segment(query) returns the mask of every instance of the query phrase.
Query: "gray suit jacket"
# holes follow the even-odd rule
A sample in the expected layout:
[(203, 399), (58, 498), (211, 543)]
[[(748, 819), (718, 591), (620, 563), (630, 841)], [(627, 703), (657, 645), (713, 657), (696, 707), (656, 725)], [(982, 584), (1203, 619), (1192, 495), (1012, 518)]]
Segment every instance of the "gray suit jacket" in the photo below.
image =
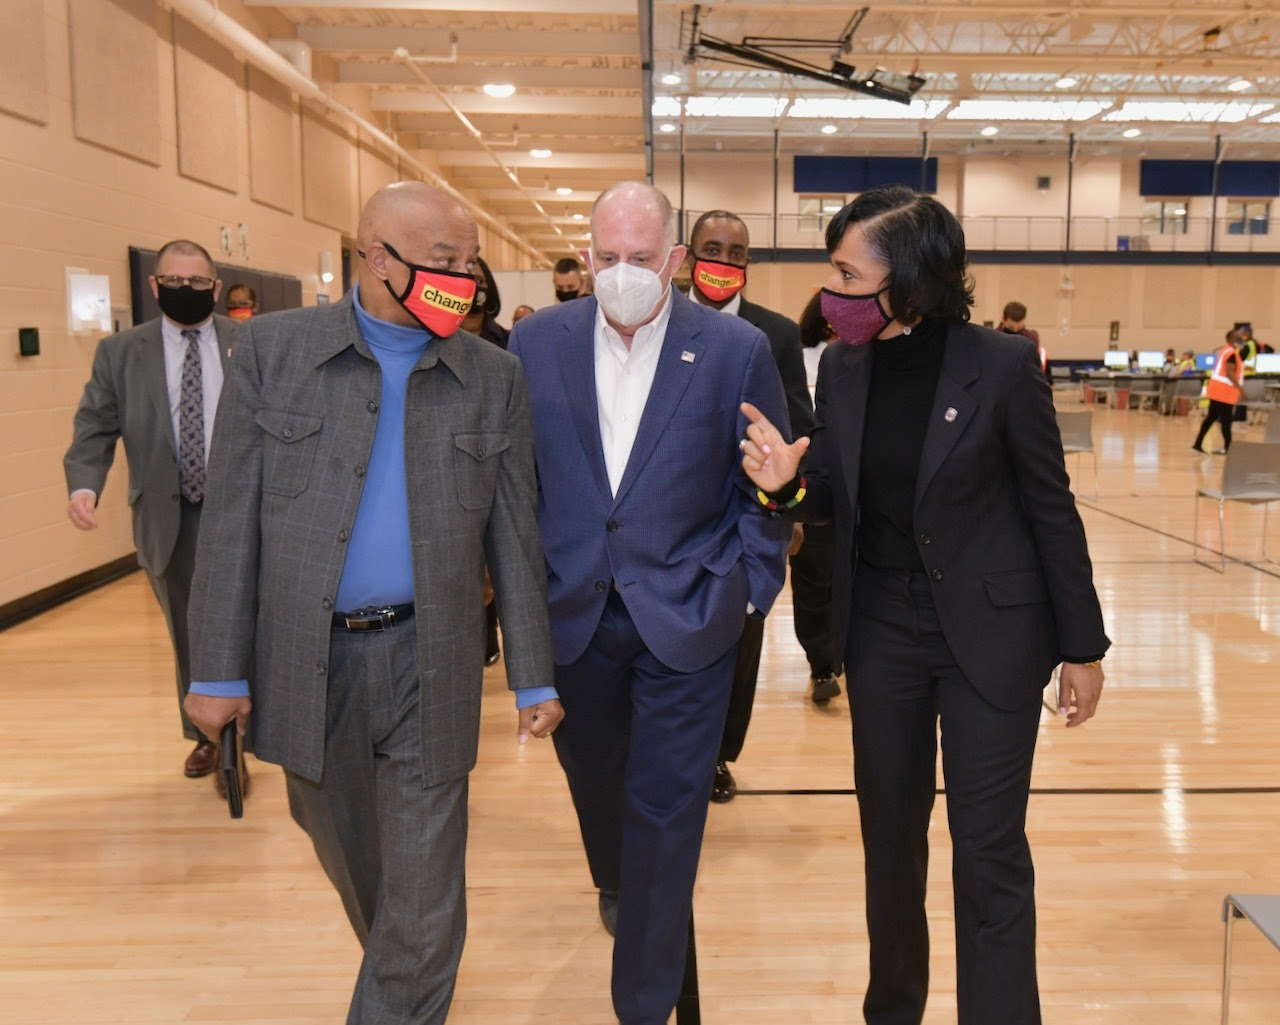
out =
[[(193, 680), (250, 680), (254, 707), (249, 730), (256, 755), (312, 780), (320, 780), (325, 764), (325, 715), (332, 615), (377, 424), (381, 392), (380, 368), (362, 339), (349, 296), (339, 303), (254, 318), (238, 348), (217, 423), (190, 610)], [(515, 689), (553, 684), (544, 559), (536, 519), (536, 483), (529, 401), (519, 360), (490, 343), (463, 332), (431, 343), (409, 377), (405, 409), (405, 452), (416, 612), (412, 625), (418, 640), (424, 786), (432, 786), (469, 773), (476, 759), (484, 652), (483, 574), (488, 564), (499, 603), (510, 686)]]
[[(101, 498), (107, 475), (115, 456), (117, 439), (122, 437), (129, 470), (128, 503), (132, 511), (134, 538), (140, 564), (155, 577), (165, 573), (178, 536), (180, 517), (178, 466), (166, 378), (160, 317), (101, 340), (95, 354), (92, 370), (75, 417), (73, 441), (63, 460), (68, 491), (91, 489)], [(219, 315), (214, 320), (224, 371), (243, 328), (234, 321)]]

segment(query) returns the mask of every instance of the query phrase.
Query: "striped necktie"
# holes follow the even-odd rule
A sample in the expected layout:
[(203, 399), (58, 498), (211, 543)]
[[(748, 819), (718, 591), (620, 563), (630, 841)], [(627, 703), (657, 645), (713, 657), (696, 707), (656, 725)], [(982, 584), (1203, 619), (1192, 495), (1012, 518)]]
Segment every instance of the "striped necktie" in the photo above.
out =
[(198, 344), (199, 332), (194, 329), (184, 329), (181, 333), (187, 344), (183, 360), (180, 389), (179, 422), (179, 477), (182, 496), (191, 503), (200, 503), (204, 497), (205, 477), (205, 440), (201, 358)]

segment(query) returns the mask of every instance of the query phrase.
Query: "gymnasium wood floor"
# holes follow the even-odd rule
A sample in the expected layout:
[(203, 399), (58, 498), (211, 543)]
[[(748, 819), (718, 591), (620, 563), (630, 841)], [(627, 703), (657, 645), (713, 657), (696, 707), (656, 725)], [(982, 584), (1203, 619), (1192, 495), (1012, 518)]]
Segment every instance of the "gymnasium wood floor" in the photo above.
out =
[[(1223, 460), (1189, 452), (1195, 423), (1148, 413), (1099, 410), (1094, 418), (1101, 497), (1081, 502), (1110, 635), (1107, 688), (1098, 719), (1070, 733), (1045, 713), (1028, 822), (1038, 869), (1041, 986), (1048, 1025), (1188, 1025), (1218, 1021), (1222, 950), (1221, 901), (1226, 892), (1280, 892), (1280, 687), (1280, 565), (1259, 563), (1261, 509), (1230, 508), (1225, 576), (1192, 562), (1192, 497), (1198, 484), (1216, 484)], [(280, 770), (257, 765), (245, 820), (232, 824), (208, 781), (183, 779), (166, 634), (143, 577), (136, 574), (0, 635), (0, 1021), (14, 1025), (196, 1022), (307, 1025), (342, 1022), (360, 954), (336, 899), (286, 810)], [(866, 956), (847, 702), (813, 707), (785, 592), (769, 621), (755, 720), (736, 774), (743, 792), (728, 806), (712, 806), (697, 895), (703, 1018), (707, 1025), (831, 1025), (859, 1022)], [(515, 744), (512, 705), (500, 666), (487, 671), (481, 764), (473, 776), (469, 877), (470, 931), (450, 1023), (612, 1023), (608, 991), (610, 941), (601, 929), (565, 786), (548, 743)], [(1240, 1025), (1280, 1022), (1280, 954), (1242, 922), (1237, 928), (1232, 1021)], [(934, 818), (930, 908), (935, 950), (928, 1025), (954, 1022), (949, 857), (944, 808)], [(1216, 521), (1205, 503), (1201, 539), (1216, 546)], [(1087, 493), (1093, 483), (1087, 457), (1081, 470)]]

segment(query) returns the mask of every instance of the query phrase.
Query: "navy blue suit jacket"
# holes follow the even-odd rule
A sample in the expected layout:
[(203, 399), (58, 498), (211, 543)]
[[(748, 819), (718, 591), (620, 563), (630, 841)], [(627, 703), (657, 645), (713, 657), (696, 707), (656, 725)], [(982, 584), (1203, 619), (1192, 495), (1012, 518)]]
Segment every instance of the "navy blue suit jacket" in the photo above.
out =
[(595, 298), (589, 297), (543, 310), (521, 320), (511, 336), (510, 350), (522, 360), (532, 404), (539, 489), (539, 517), (546, 561), (556, 664), (571, 664), (584, 653), (599, 624), (609, 589), (615, 583), (646, 646), (661, 662), (680, 672), (694, 672), (712, 663), (738, 640), (748, 602), (764, 615), (783, 585), (789, 527), (766, 517), (741, 469), (738, 442), (747, 427), (738, 405), (745, 400), (761, 408), (773, 423), (786, 424), (787, 409), (782, 384), (765, 335), (745, 321), (696, 305), (677, 292), (650, 393), (616, 498), (611, 494), (600, 436), (594, 363)]

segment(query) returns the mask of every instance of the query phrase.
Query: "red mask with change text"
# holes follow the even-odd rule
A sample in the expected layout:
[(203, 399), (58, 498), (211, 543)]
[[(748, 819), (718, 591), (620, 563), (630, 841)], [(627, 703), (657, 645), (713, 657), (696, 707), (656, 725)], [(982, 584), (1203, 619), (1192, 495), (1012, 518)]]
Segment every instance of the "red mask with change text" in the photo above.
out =
[(692, 283), (702, 295), (712, 302), (726, 302), (745, 287), (746, 267), (709, 260), (699, 259), (695, 262), (692, 274)]
[(454, 334), (471, 308), (477, 288), (477, 282), (470, 272), (453, 272), (412, 264), (404, 260), (388, 243), (380, 243), (392, 257), (410, 269), (410, 278), (403, 293), (397, 294), (389, 281), (383, 281), (397, 302), (416, 320), (436, 337), (444, 338)]

